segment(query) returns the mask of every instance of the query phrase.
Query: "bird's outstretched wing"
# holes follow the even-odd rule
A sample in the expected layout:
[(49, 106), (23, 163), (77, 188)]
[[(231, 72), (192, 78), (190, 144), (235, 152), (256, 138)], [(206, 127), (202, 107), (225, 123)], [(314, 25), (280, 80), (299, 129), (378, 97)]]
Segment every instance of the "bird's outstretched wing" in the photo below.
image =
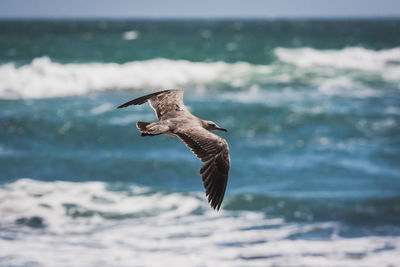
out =
[(227, 184), (230, 163), (229, 148), (226, 140), (201, 127), (196, 127), (194, 128), (183, 129), (175, 133), (191, 150), (203, 163), (200, 171), (208, 200), (212, 208), (219, 210), (224, 197)]
[(132, 105), (140, 105), (148, 101), (155, 112), (158, 119), (162, 120), (176, 117), (188, 112), (183, 102), (183, 90), (165, 90), (162, 91), (146, 95), (135, 99), (125, 103), (119, 106), (118, 108), (123, 108)]

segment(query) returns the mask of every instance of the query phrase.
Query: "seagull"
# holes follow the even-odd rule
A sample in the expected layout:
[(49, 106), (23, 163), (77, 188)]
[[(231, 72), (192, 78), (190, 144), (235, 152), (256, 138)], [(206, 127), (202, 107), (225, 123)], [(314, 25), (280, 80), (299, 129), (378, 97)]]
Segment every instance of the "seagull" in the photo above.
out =
[(223, 200), (227, 184), (230, 165), (229, 147), (226, 140), (211, 132), (214, 130), (219, 130), (227, 132), (227, 130), (218, 126), (215, 122), (201, 119), (190, 113), (183, 103), (183, 96), (184, 92), (181, 90), (171, 89), (150, 94), (134, 99), (119, 106), (118, 108), (124, 108), (133, 105), (140, 105), (148, 102), (156, 114), (158, 121), (153, 123), (139, 121), (135, 124), (143, 136), (153, 136), (163, 134), (178, 138), (201, 160), (203, 164), (200, 170), (208, 201), (213, 209), (218, 211)]

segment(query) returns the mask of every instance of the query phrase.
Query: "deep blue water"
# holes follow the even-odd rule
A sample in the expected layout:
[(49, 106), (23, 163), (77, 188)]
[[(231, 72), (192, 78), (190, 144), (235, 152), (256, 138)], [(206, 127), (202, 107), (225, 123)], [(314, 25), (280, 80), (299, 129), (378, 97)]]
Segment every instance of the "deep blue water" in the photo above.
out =
[[(134, 256), (137, 266), (157, 266), (152, 251), (160, 251), (170, 263), (188, 266), (225, 264), (229, 266), (255, 265), (356, 266), (395, 264), (400, 246), (400, 33), (400, 20), (379, 20), (291, 21), (0, 21), (0, 192), (0, 246), (7, 247), (0, 255), (4, 265), (27, 265), (52, 266), (61, 259), (56, 256), (35, 257), (30, 254), (55, 246), (55, 255), (69, 251), (71, 257), (64, 263), (72, 265), (81, 248), (89, 252), (82, 262), (91, 265), (114, 266), (119, 258), (119, 266), (128, 266)], [(179, 140), (167, 136), (141, 137), (135, 126), (135, 121), (156, 121), (155, 114), (147, 105), (119, 110), (117, 106), (135, 97), (170, 88), (182, 88), (185, 92), (185, 103), (193, 114), (216, 122), (229, 131), (218, 135), (228, 140), (232, 162), (226, 196), (220, 214), (208, 208), (199, 171), (201, 164)], [(27, 253), (18, 252), (23, 247)]]

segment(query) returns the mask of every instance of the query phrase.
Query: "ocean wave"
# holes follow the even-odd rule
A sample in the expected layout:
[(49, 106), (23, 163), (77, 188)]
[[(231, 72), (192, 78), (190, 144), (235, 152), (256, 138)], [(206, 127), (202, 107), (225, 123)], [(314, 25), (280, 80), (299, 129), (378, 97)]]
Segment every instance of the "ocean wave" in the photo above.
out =
[(110, 63), (71, 63), (63, 64), (55, 62), (47, 57), (36, 58), (29, 64), (17, 66), (13, 63), (0, 64), (0, 98), (12, 99), (19, 98), (34, 98), (57, 97), (80, 95), (108, 90), (133, 90), (137, 89), (150, 91), (159, 89), (183, 87), (190, 89), (202, 89), (207, 86), (237, 88), (256, 86), (264, 87), (273, 86), (290, 87), (301, 85), (308, 87), (319, 88), (320, 92), (330, 94), (342, 94), (344, 88), (355, 91), (361, 90), (363, 95), (372, 95), (369, 84), (384, 83), (389, 83), (398, 88), (400, 81), (400, 48), (396, 48), (378, 51), (370, 50), (363, 48), (353, 47), (340, 50), (319, 50), (311, 48), (303, 48), (295, 49), (279, 48), (275, 49), (277, 61), (269, 65), (256, 65), (244, 62), (231, 63), (219, 62), (192, 62), (184, 60), (156, 59), (141, 61), (135, 61), (122, 64)]
[(9, 224), (22, 219), (38, 218), (42, 218), (44, 224), (51, 228), (53, 232), (63, 231), (65, 225), (73, 222), (76, 218), (80, 217), (85, 218), (85, 221), (96, 221), (100, 218), (106, 219), (151, 216), (173, 217), (183, 215), (188, 215), (195, 210), (206, 206), (206, 200), (203, 204), (200, 199), (195, 197), (186, 197), (180, 194), (171, 194), (151, 192), (149, 188), (141, 186), (128, 185), (124, 188), (120, 188), (116, 185), (109, 187), (104, 182), (91, 182), (77, 183), (60, 181), (54, 182), (43, 182), (26, 179), (20, 179), (14, 183), (6, 185), (0, 188), (1, 195), (4, 201), (0, 205), (0, 212), (5, 215), (1, 220), (1, 224)]
[(204, 198), (194, 193), (155, 192), (146, 187), (122, 184), (106, 184), (102, 182), (43, 182), (27, 179), (22, 179), (0, 187), (0, 211), (2, 215), (0, 222), (0, 256), (4, 265), (72, 266), (74, 265), (101, 266), (131, 266), (132, 264), (148, 266), (163, 266), (167, 263), (179, 266), (245, 266), (285, 265), (334, 266), (338, 265), (357, 266), (396, 265), (400, 246), (400, 238), (395, 236), (370, 236), (343, 238), (338, 235), (340, 224), (333, 222), (300, 224), (288, 223), (280, 218), (267, 218), (262, 212), (248, 211), (229, 211), (223, 210), (218, 213), (210, 210)]
[(379, 71), (388, 66), (400, 64), (400, 48), (396, 48), (377, 51), (359, 47), (349, 47), (339, 50), (319, 50), (307, 47), (305, 48), (290, 49), (280, 48), (275, 49), (275, 53), (279, 60), (283, 62), (294, 64), (300, 67), (333, 67), (341, 69), (349, 69), (372, 70)]
[(79, 95), (112, 89), (116, 90), (139, 89), (151, 90), (163, 88), (174, 88), (182, 86), (195, 86), (219, 82), (224, 83), (243, 84), (250, 74), (256, 73), (263, 74), (268, 73), (269, 66), (256, 66), (246, 63), (240, 63), (230, 64), (222, 62), (208, 63), (191, 62), (183, 60), (155, 59), (144, 61), (137, 61), (123, 64), (109, 63), (98, 63), (62, 64), (51, 61), (49, 57), (35, 58), (30, 64), (18, 67), (11, 63), (0, 66), (0, 98), (30, 98), (59, 97), (73, 95)]

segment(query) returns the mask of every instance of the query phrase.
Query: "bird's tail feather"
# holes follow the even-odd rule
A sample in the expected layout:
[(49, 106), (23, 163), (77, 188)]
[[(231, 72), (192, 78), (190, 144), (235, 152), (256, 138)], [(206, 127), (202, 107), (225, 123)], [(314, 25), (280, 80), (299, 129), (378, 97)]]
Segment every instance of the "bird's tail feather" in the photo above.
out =
[(147, 128), (148, 125), (152, 123), (146, 122), (140, 122), (140, 121), (136, 123), (137, 128), (138, 128), (141, 133), (142, 136), (153, 136), (161, 134), (162, 133), (155, 133)]

